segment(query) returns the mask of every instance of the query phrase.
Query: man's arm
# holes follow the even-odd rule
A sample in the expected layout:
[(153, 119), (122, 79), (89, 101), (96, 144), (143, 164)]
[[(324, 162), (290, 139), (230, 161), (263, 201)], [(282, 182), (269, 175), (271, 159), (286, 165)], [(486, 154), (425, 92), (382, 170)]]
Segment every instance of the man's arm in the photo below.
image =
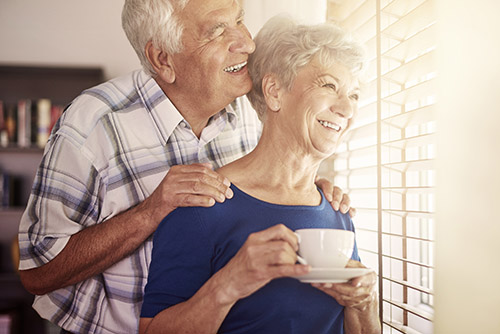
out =
[(153, 233), (163, 218), (177, 207), (182, 206), (212, 206), (216, 201), (220, 202), (232, 197), (232, 192), (229, 188), (229, 181), (212, 170), (210, 164), (196, 164), (185, 166), (175, 166), (171, 168), (156, 190), (146, 200), (134, 207), (104, 222), (84, 229), (72, 236), (62, 251), (51, 261), (39, 267), (26, 270), (20, 270), (20, 276), (23, 284), (30, 293), (41, 295), (77, 283), (102, 272), (134, 251)]

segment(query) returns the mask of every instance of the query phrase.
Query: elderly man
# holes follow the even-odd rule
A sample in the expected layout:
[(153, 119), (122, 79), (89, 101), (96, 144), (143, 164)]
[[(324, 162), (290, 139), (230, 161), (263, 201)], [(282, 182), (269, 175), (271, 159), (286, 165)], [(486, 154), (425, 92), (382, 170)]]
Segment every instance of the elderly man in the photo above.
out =
[[(180, 206), (211, 206), (232, 197), (229, 181), (212, 170), (233, 161), (251, 151), (257, 143), (261, 127), (256, 115), (240, 97), (249, 91), (252, 84), (246, 68), (246, 61), (255, 46), (243, 22), (243, 13), (236, 0), (126, 0), (122, 15), (123, 27), (144, 68), (85, 91), (71, 103), (57, 124), (47, 146), (33, 186), (33, 190), (20, 225), (19, 239), (21, 256), (20, 275), (26, 289), (36, 295), (34, 307), (42, 317), (73, 333), (131, 333), (137, 331), (139, 315), (151, 252), (151, 236), (164, 216)], [(326, 182), (325, 192), (332, 194), (334, 207), (338, 209), (342, 193)], [(342, 202), (344, 212), (350, 201), (345, 197)]]

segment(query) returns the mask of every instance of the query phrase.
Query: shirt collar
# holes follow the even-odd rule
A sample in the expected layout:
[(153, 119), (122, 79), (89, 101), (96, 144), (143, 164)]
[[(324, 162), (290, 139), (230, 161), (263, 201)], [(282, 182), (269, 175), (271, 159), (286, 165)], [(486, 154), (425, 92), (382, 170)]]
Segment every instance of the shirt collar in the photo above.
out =
[[(146, 109), (149, 111), (155, 125), (163, 143), (164, 146), (174, 131), (181, 123), (189, 126), (183, 117), (163, 91), (154, 79), (143, 71), (141, 71), (140, 78), (143, 83), (139, 89), (139, 93)], [(207, 127), (214, 123), (218, 124), (221, 132), (228, 122), (232, 129), (236, 129), (238, 123), (238, 119), (236, 109), (238, 109), (236, 102), (233, 102), (224, 109), (210, 118)]]

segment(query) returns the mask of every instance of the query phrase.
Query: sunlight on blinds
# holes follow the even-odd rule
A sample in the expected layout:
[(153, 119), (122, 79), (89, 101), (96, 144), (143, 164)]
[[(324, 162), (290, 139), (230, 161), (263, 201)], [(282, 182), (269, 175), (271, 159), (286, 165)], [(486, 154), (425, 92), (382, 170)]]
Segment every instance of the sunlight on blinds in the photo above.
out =
[(334, 184), (349, 192), (354, 207), (359, 210), (355, 220), (360, 256), (365, 264), (377, 270), (379, 277), (380, 311), (383, 322), (383, 333), (432, 333), (433, 304), (434, 204), (435, 174), (434, 170), (435, 144), (435, 82), (436, 74), (434, 62), (436, 42), (434, 4), (433, 0), (330, 0), (328, 4), (328, 19), (351, 31), (366, 46), (370, 65), (367, 71), (355, 126), (335, 155), (321, 166), (320, 173), (334, 180)]

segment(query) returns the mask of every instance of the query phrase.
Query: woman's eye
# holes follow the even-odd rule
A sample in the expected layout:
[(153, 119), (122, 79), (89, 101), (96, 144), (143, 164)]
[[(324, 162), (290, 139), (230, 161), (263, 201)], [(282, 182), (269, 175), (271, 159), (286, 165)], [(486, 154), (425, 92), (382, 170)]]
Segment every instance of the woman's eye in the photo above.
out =
[(331, 83), (326, 83), (328, 84), (325, 84), (322, 86), (330, 89), (333, 89), (335, 91), (337, 90), (337, 86), (335, 84)]
[(354, 94), (350, 95), (350, 97), (352, 100), (359, 101), (359, 94)]

